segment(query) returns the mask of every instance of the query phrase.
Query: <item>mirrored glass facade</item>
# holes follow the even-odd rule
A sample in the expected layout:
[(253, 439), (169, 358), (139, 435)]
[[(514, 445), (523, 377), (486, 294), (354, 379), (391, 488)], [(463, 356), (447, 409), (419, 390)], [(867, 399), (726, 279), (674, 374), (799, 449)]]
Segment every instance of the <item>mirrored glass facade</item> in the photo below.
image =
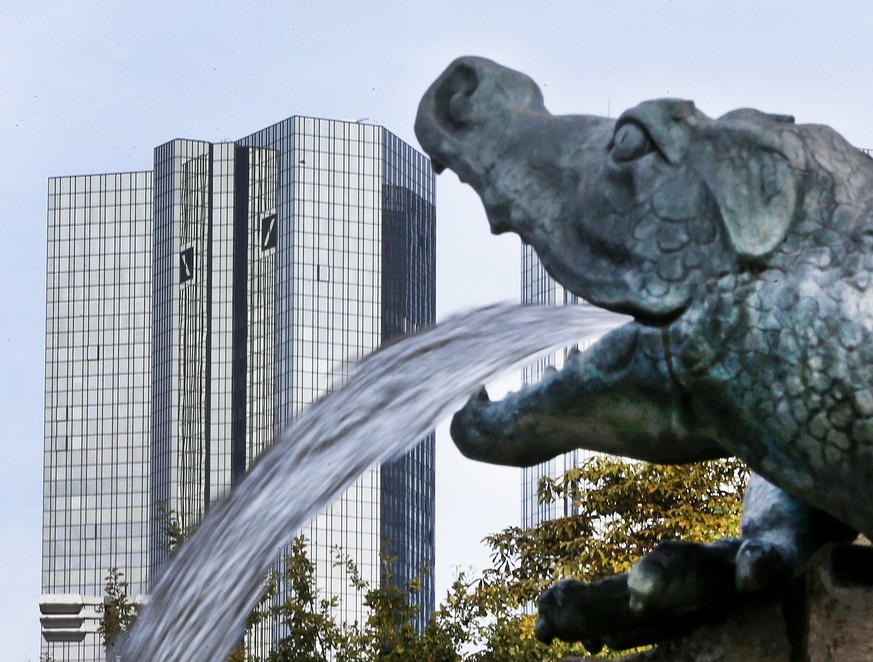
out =
[[(213, 502), (235, 482), (280, 429), (347, 374), (354, 361), (386, 341), (433, 323), (435, 314), (435, 181), (428, 159), (380, 126), (295, 116), (231, 144), (177, 139), (156, 148), (153, 172), (50, 180), (46, 406), (46, 504), (42, 612), (62, 611), (63, 593), (100, 597), (107, 568), (121, 568), (134, 594), (144, 594), (167, 557), (166, 532), (156, 520), (162, 510), (174, 510), (183, 527), (195, 526)], [(380, 581), (379, 553), (391, 555), (397, 582), (423, 574), (422, 623), (434, 608), (434, 439), (432, 434), (403, 459), (368, 472), (305, 531), (324, 595), (339, 595), (347, 621), (365, 619), (365, 606), (350, 586), (345, 567), (334, 565), (337, 545), (357, 562), (362, 577), (374, 585)], [(83, 623), (81, 641), (49, 642), (81, 635), (50, 624), (44, 631), (44, 649), (63, 660), (102, 660), (98, 638)], [(262, 651), (279, 632), (265, 627), (249, 644)]]
[(216, 498), (244, 474), (247, 465), (269, 442), (274, 430), (273, 408), (276, 257), (275, 243), (263, 233), (275, 235), (278, 176), (276, 151), (222, 144), (176, 139), (155, 149), (155, 189), (154, 296), (151, 475), (152, 514), (151, 567), (159, 568), (169, 552), (160, 511), (173, 510), (183, 530), (194, 528)]
[[(41, 611), (47, 647), (57, 660), (103, 660), (94, 606), (78, 596), (101, 596), (108, 568), (122, 568), (133, 595), (145, 593), (148, 579), (149, 475), (149, 440), (151, 397), (151, 311), (153, 207), (151, 171), (107, 175), (60, 177), (49, 180), (46, 312), (46, 358), (43, 534)], [(65, 622), (70, 614), (82, 619)]]
[[(590, 451), (578, 449), (535, 466), (522, 469), (522, 527), (533, 527), (545, 521), (574, 514), (572, 501), (566, 500), (543, 503), (538, 503), (537, 490), (540, 479), (544, 477), (557, 478), (592, 455)], [(531, 246), (522, 244), (521, 299), (523, 303), (542, 305), (587, 305), (584, 301), (551, 278)], [(560, 369), (564, 364), (570, 351), (576, 349), (584, 352), (596, 338), (586, 338), (554, 355), (545, 357), (523, 370), (523, 382), (529, 384), (538, 381), (546, 368), (550, 366)]]
[[(295, 116), (242, 139), (239, 144), (277, 151), (281, 180), (293, 184), (280, 187), (277, 202), (278, 235), (276, 253), (278, 263), (275, 409), (277, 430), (345, 377), (354, 360), (374, 350), (383, 342), (433, 323), (435, 315), (435, 181), (428, 159), (380, 126)], [(342, 599), (343, 611), (337, 616), (350, 622), (365, 618), (363, 602), (351, 589), (347, 566), (335, 564), (337, 546), (356, 561), (361, 577), (375, 585), (380, 581), (380, 550), (397, 559), (393, 571), (398, 582), (411, 578), (423, 569), (422, 618), (430, 615), (435, 597), (431, 571), (434, 559), (434, 439), (432, 434), (402, 460), (366, 473), (305, 531), (320, 584)]]

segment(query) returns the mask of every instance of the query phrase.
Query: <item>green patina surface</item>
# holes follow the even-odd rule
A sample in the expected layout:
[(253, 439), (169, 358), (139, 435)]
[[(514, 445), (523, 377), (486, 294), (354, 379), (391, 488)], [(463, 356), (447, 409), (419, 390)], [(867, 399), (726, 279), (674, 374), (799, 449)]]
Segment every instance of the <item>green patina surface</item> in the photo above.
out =
[[(686, 554), (662, 550), (638, 564), (615, 608), (636, 617), (653, 611), (670, 616), (697, 611), (714, 591), (757, 591), (800, 569), (821, 542), (847, 537), (849, 531), (873, 532), (873, 161), (827, 126), (796, 124), (792, 117), (742, 109), (711, 119), (686, 100), (664, 99), (643, 102), (615, 119), (581, 115), (557, 116), (548, 113), (538, 86), (525, 75), (480, 58), (457, 59), (424, 95), (416, 122), (416, 134), (438, 170), (449, 167), (480, 194), (494, 233), (513, 231), (534, 247), (549, 273), (571, 291), (598, 306), (632, 315), (635, 319), (539, 382), (493, 403), (482, 390), (455, 416), (451, 433), (462, 453), (482, 461), (525, 466), (579, 447), (656, 462), (678, 463), (734, 454), (756, 472), (746, 496), (743, 537), (731, 547)], [(558, 586), (549, 599), (542, 636), (579, 637), (572, 621), (593, 599), (579, 587)], [(698, 577), (717, 575), (726, 565), (735, 581), (713, 588)]]

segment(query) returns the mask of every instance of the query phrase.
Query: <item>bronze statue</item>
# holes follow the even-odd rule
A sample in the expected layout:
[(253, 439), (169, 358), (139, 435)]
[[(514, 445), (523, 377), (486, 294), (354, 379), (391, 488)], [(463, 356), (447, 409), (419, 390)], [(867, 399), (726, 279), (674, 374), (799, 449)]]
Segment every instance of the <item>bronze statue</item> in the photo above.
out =
[(590, 585), (564, 581), (542, 596), (537, 635), (621, 647), (656, 640), (702, 618), (739, 594), (761, 590), (797, 573), (819, 545), (873, 529), (873, 161), (827, 126), (795, 124), (792, 117), (742, 108), (714, 120), (683, 99), (645, 101), (614, 119), (584, 115), (554, 116), (546, 110), (539, 87), (527, 76), (478, 57), (457, 59), (426, 92), (419, 109), (415, 131), (437, 170), (451, 168), (481, 196), (493, 233), (512, 231), (534, 247), (549, 273), (567, 288), (595, 305), (635, 317), (558, 371), (496, 403), (480, 391), (454, 417), (451, 434), (464, 455), (489, 462), (526, 467), (577, 447), (662, 463), (680, 463), (730, 455), (740, 457), (754, 471), (745, 500), (742, 539), (705, 546), (676, 542), (664, 544), (639, 562), (630, 575)]

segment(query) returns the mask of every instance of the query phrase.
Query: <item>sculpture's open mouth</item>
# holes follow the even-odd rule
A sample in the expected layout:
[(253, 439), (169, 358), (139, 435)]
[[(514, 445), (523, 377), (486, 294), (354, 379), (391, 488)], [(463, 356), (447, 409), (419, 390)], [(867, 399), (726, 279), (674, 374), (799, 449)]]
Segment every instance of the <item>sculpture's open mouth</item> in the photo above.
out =
[(634, 320), (640, 325), (652, 328), (665, 328), (670, 326), (683, 316), (688, 309), (688, 306), (681, 306), (671, 311), (661, 314), (654, 314), (648, 311), (642, 310), (633, 311), (628, 309), (627, 313), (633, 316)]

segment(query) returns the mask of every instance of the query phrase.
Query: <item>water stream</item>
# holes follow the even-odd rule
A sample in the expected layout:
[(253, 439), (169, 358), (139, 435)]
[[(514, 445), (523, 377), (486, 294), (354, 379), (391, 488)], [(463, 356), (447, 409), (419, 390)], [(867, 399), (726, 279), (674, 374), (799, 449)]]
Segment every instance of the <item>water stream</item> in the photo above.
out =
[(368, 468), (401, 455), (460, 405), (475, 388), (529, 359), (586, 336), (603, 333), (627, 318), (587, 306), (549, 307), (504, 304), (459, 315), (372, 354), (358, 363), (354, 374), (342, 389), (320, 399), (299, 417), (257, 461), (242, 482), (210, 511), (193, 537), (179, 549), (162, 574), (143, 613), (128, 640), (122, 658), (127, 662), (212, 662), (223, 660), (240, 641), (244, 620), (258, 600), (261, 581), (281, 547)]

